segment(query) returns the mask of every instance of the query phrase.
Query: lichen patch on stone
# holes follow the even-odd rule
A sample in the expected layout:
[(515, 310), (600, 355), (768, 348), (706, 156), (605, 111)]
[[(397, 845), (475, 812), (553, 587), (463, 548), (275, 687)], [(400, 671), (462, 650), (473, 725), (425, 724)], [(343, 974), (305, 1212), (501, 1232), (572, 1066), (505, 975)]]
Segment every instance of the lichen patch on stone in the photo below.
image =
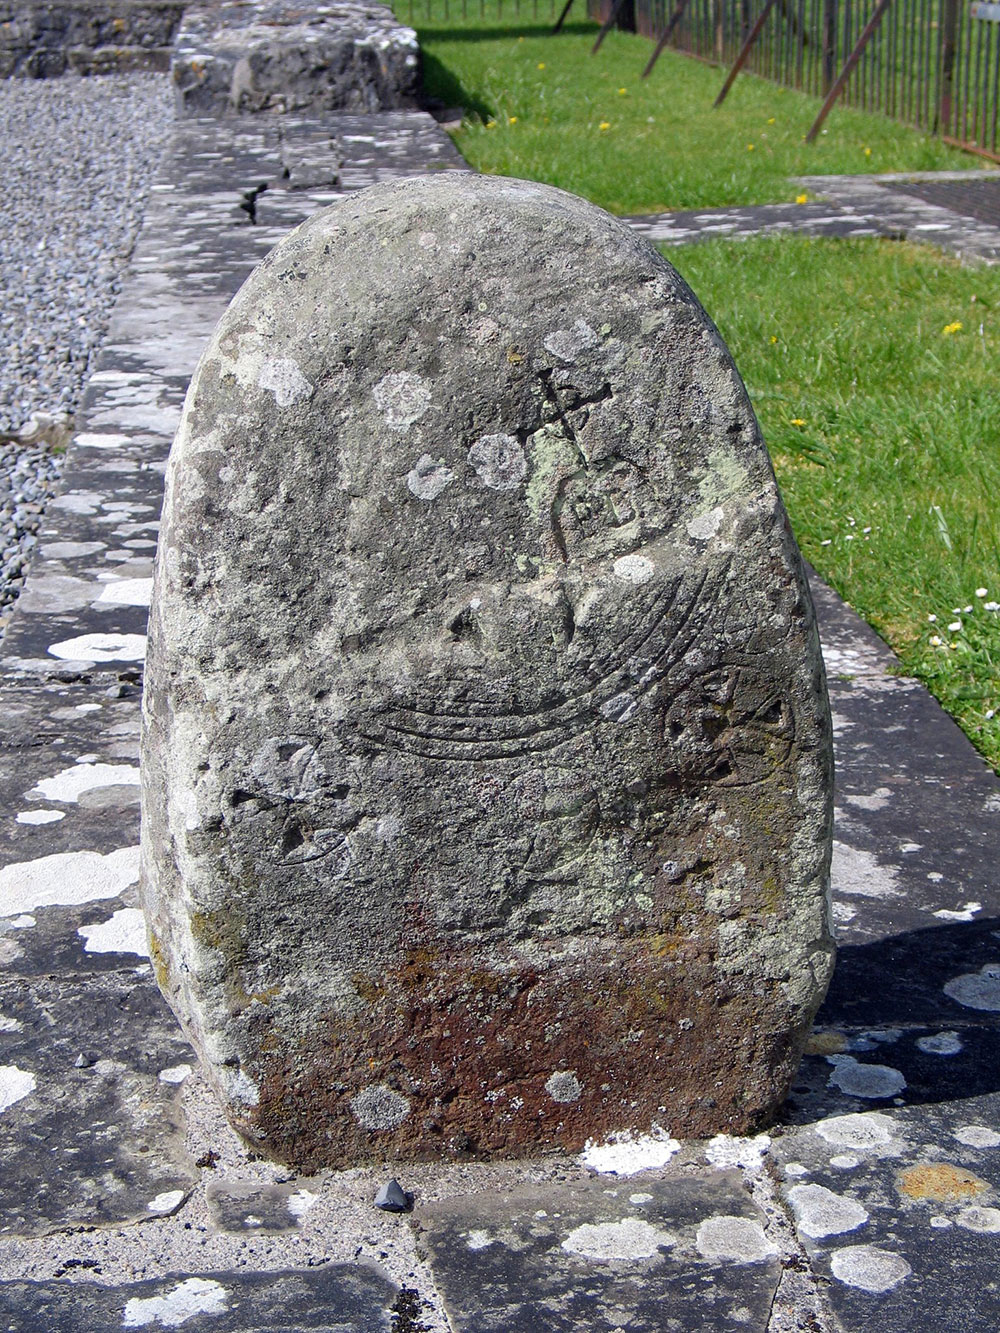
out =
[(912, 1274), (912, 1268), (900, 1255), (872, 1246), (853, 1246), (836, 1250), (831, 1257), (831, 1270), (835, 1278), (844, 1284), (875, 1294), (891, 1290)]
[(29, 1071), (22, 1070), (15, 1065), (0, 1066), (0, 1112), (5, 1111), (35, 1090), (37, 1083), (35, 1074)]
[(377, 1084), (364, 1089), (351, 1098), (351, 1111), (358, 1124), (366, 1129), (385, 1132), (396, 1129), (410, 1113), (410, 1102), (406, 1097), (385, 1084)]
[(931, 1162), (918, 1164), (901, 1171), (898, 1178), (898, 1187), (901, 1193), (914, 1200), (940, 1202), (954, 1202), (975, 1197), (990, 1189), (989, 1184), (968, 1170), (950, 1163)]
[(162, 1295), (149, 1298), (131, 1298), (124, 1307), (122, 1321), (123, 1328), (137, 1328), (155, 1325), (168, 1328), (180, 1327), (187, 1321), (198, 1316), (213, 1316), (226, 1314), (228, 1307), (226, 1288), (213, 1279), (189, 1278), (173, 1287)]
[(699, 1225), (696, 1235), (696, 1248), (703, 1258), (711, 1260), (721, 1260), (739, 1264), (759, 1262), (773, 1257), (779, 1252), (777, 1246), (766, 1234), (758, 1221), (746, 1217), (722, 1215), (708, 1218)]
[(865, 1224), (869, 1218), (867, 1210), (856, 1200), (840, 1195), (822, 1186), (813, 1183), (793, 1186), (788, 1193), (799, 1231), (813, 1240), (853, 1230)]
[(642, 1219), (625, 1218), (615, 1222), (582, 1224), (569, 1233), (561, 1243), (561, 1247), (568, 1252), (601, 1261), (650, 1259), (662, 1249), (676, 1244), (676, 1237)]

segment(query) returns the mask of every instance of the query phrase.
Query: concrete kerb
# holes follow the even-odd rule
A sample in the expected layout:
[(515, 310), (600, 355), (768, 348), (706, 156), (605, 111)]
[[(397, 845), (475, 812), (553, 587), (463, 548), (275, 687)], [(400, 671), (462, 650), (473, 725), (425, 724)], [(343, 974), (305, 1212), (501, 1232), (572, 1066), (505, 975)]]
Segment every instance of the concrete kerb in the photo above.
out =
[[(85, 407), (61, 496), (45, 519), (41, 551), (3, 648), (0, 779), (4, 800), (0, 1009), (0, 1153), (0, 1308), (11, 1329), (97, 1329), (182, 1324), (188, 1329), (327, 1328), (332, 1316), (354, 1328), (503, 1329), (702, 1326), (707, 1300), (714, 1328), (861, 1330), (877, 1314), (885, 1329), (943, 1328), (960, 1300), (967, 1329), (994, 1329), (998, 1307), (991, 1274), (1000, 1190), (996, 938), (1000, 901), (995, 862), (1000, 785), (925, 691), (901, 676), (887, 647), (819, 583), (815, 588), (838, 733), (839, 803), (833, 903), (842, 947), (840, 968), (781, 1126), (764, 1139), (621, 1144), (595, 1167), (566, 1159), (334, 1172), (304, 1179), (251, 1157), (226, 1127), (154, 985), (135, 906), (137, 724), (142, 642), (163, 464), (189, 376), (205, 339), (241, 278), (286, 230), (335, 195), (330, 189), (266, 191), (253, 227), (238, 206), (248, 188), (282, 176), (274, 121), (194, 121), (178, 125)], [(342, 189), (406, 173), (463, 166), (428, 116), (403, 112), (282, 121), (282, 142), (316, 154), (336, 136)], [(375, 1191), (394, 1172), (417, 1200), (414, 1223), (372, 1208)]]

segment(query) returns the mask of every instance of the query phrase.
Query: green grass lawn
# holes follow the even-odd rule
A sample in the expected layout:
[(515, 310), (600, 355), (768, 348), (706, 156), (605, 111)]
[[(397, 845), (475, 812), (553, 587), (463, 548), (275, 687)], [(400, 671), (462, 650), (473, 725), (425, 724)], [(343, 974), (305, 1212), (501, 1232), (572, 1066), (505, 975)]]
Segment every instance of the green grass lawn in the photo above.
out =
[[(801, 547), (819, 573), (891, 642), (908, 671), (928, 684), (992, 765), (1000, 771), (1000, 398), (995, 389), (1000, 348), (1000, 272), (963, 266), (934, 250), (890, 241), (835, 241), (785, 237), (708, 243), (666, 251), (720, 327), (751, 392)], [(428, 94), (468, 110), (456, 142), (478, 170), (548, 181), (621, 213), (782, 201), (799, 192), (788, 176), (983, 166), (978, 160), (882, 118), (837, 108), (816, 146), (802, 142), (818, 102), (743, 75), (721, 112), (710, 107), (723, 75), (707, 65), (666, 52), (646, 85), (638, 78), (651, 46), (641, 38), (613, 32), (597, 57), (589, 57), (595, 26), (579, 23), (556, 39), (541, 24), (514, 29), (487, 22), (420, 21)]]
[(665, 251), (714, 318), (740, 367), (768, 442), (800, 547), (824, 578), (893, 644), (906, 669), (929, 686), (995, 768), (1000, 769), (1000, 507), (1000, 406), (996, 370), (1000, 353), (1000, 277), (996, 269), (966, 268), (928, 248), (877, 240), (836, 241), (785, 237), (709, 243)]
[[(814, 146), (803, 142), (820, 104), (818, 99), (742, 74), (721, 109), (712, 108), (724, 71), (666, 50), (648, 81), (639, 78), (652, 46), (646, 38), (613, 31), (596, 57), (589, 54), (597, 28), (579, 21), (552, 37), (549, 25), (526, 19), (520, 28), (493, 18), (457, 20), (454, 0), (446, 21), (442, 0), (433, 0), (430, 20), (422, 3), (415, 16), (423, 52), (427, 94), (466, 109), (465, 121), (454, 137), (461, 152), (476, 170), (545, 181), (582, 195), (617, 213), (789, 201), (798, 193), (790, 176), (985, 166), (984, 162), (880, 116), (837, 107)], [(409, 5), (396, 3), (400, 18), (408, 19)]]

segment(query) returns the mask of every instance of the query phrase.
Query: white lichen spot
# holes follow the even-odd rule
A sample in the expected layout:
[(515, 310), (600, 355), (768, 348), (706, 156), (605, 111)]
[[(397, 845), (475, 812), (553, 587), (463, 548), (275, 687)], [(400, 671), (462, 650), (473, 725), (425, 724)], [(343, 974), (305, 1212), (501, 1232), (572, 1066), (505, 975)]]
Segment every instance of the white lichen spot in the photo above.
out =
[(276, 405), (280, 407), (288, 407), (301, 400), (309, 398), (313, 392), (313, 387), (305, 377), (297, 363), (291, 357), (267, 358), (262, 364), (257, 379), (258, 387), (274, 394)]
[(407, 487), (416, 498), (426, 501), (433, 501), (454, 478), (454, 472), (442, 463), (434, 460), (431, 455), (424, 453), (406, 476)]
[(158, 1081), (172, 1085), (178, 1085), (185, 1081), (194, 1070), (190, 1064), (185, 1063), (179, 1065), (165, 1068), (159, 1071)]
[(17, 1032), (23, 1030), (23, 1024), (20, 1020), (0, 1014), (0, 1033), (8, 1033)]
[(259, 1090), (250, 1077), (242, 1069), (234, 1069), (228, 1066), (219, 1066), (216, 1071), (221, 1085), (226, 1096), (233, 1101), (245, 1107), (256, 1107), (259, 1103), (260, 1095)]
[(388, 373), (373, 389), (376, 405), (390, 427), (396, 430), (406, 430), (427, 413), (431, 400), (430, 385), (422, 376), (406, 371)]
[(580, 354), (599, 345), (600, 340), (598, 334), (582, 318), (576, 320), (570, 330), (557, 330), (547, 335), (542, 341), (545, 349), (562, 361), (572, 364)]
[(714, 537), (718, 532), (724, 517), (724, 510), (720, 505), (689, 520), (686, 526), (688, 535), (695, 540), (707, 541)]
[(85, 940), (84, 951), (92, 953), (131, 953), (143, 957), (150, 957), (145, 922), (142, 910), (127, 908), (116, 911), (108, 921), (78, 927), (77, 933)]
[(830, 1165), (835, 1168), (841, 1170), (850, 1170), (856, 1168), (860, 1163), (860, 1159), (853, 1154), (838, 1154), (831, 1157), (830, 1161)]
[(872, 811), (880, 810), (888, 804), (893, 794), (890, 788), (879, 787), (871, 794), (848, 794), (844, 797), (847, 803), (861, 809)]
[(915, 1044), (923, 1052), (937, 1055), (948, 1056), (960, 1053), (963, 1048), (961, 1040), (957, 1032), (949, 1030), (918, 1038)]
[(1000, 1233), (1000, 1209), (993, 1207), (974, 1205), (964, 1209), (955, 1216), (954, 1221), (960, 1226), (970, 1231), (982, 1234)]
[(1000, 1135), (997, 1131), (981, 1125), (968, 1125), (957, 1128), (954, 1132), (954, 1137), (964, 1145), (976, 1148), (992, 1148), (1000, 1146)]
[(661, 1167), (680, 1150), (680, 1143), (662, 1130), (657, 1129), (650, 1135), (634, 1135), (628, 1131), (612, 1134), (603, 1144), (589, 1139), (579, 1159), (581, 1164), (598, 1173), (628, 1176), (643, 1171)]
[(485, 1249), (494, 1243), (494, 1239), (486, 1230), (477, 1229), (466, 1232), (466, 1244), (468, 1249), (475, 1251)]
[(639, 1261), (657, 1256), (660, 1248), (674, 1245), (677, 1238), (642, 1219), (628, 1217), (616, 1222), (582, 1224), (570, 1232), (561, 1243), (561, 1248), (569, 1253), (600, 1261), (626, 1260)]
[(302, 1218), (319, 1200), (320, 1196), (308, 1190), (303, 1188), (290, 1195), (287, 1201), (288, 1210), (295, 1218)]
[(900, 1071), (888, 1066), (862, 1063), (847, 1055), (827, 1056), (828, 1062), (834, 1065), (834, 1069), (828, 1079), (828, 1086), (838, 1088), (847, 1095), (862, 1098), (878, 1099), (892, 1097), (903, 1091), (907, 1086), (905, 1077)]
[(16, 822), (25, 825), (45, 825), (50, 823), (57, 822), (65, 817), (65, 811), (49, 810), (20, 811), (16, 816)]
[(571, 1103), (577, 1101), (583, 1092), (583, 1086), (577, 1077), (575, 1071), (557, 1070), (552, 1073), (544, 1085), (546, 1090), (552, 1099), (559, 1103)]
[(147, 1203), (147, 1210), (158, 1215), (165, 1215), (176, 1211), (185, 1199), (185, 1191), (180, 1190), (162, 1192)]
[(613, 571), (616, 577), (623, 582), (638, 585), (644, 584), (653, 578), (655, 571), (655, 566), (649, 558), (636, 553), (631, 553), (618, 558), (613, 565)]
[(131, 1298), (124, 1307), (122, 1325), (126, 1328), (136, 1328), (157, 1324), (174, 1329), (197, 1315), (220, 1315), (228, 1312), (227, 1293), (224, 1287), (215, 1280), (196, 1278), (189, 1278), (174, 1287), (164, 1295), (150, 1298)]
[(643, 1205), (654, 1201), (654, 1195), (644, 1192), (638, 1192), (629, 1195), (629, 1202), (635, 1205)]
[(410, 1104), (407, 1098), (387, 1085), (379, 1084), (363, 1089), (350, 1100), (352, 1115), (363, 1128), (379, 1131), (389, 1131), (398, 1127), (410, 1112)]
[(47, 647), (49, 654), (61, 660), (100, 663), (116, 661), (144, 661), (146, 653), (146, 636), (137, 634), (91, 633), (58, 642)]
[(872, 1246), (862, 1245), (835, 1250), (831, 1258), (831, 1269), (835, 1278), (845, 1284), (874, 1294), (890, 1290), (898, 1285), (912, 1273), (911, 1267), (901, 1256)]
[(78, 802), (81, 793), (99, 788), (116, 785), (140, 785), (140, 771), (137, 766), (78, 762), (72, 766), (61, 770), (51, 777), (41, 780), (25, 794), (30, 797), (66, 803)]
[(696, 1234), (696, 1247), (703, 1258), (745, 1264), (768, 1259), (778, 1253), (778, 1248), (766, 1235), (761, 1225), (757, 1221), (739, 1216), (721, 1215), (707, 1219), (700, 1225)]
[(90, 851), (52, 854), (32, 861), (15, 863), (0, 869), (0, 917), (12, 916), (50, 906), (73, 906), (96, 900), (115, 897), (137, 881), (139, 873), (139, 847), (117, 849), (106, 855)]
[(794, 1178), (804, 1177), (809, 1174), (809, 1170), (804, 1164), (796, 1162), (792, 1162), (785, 1165), (784, 1170), (785, 1175)]
[(983, 1011), (1000, 1012), (1000, 964), (992, 963), (983, 966), (978, 973), (963, 974), (949, 981), (943, 988), (945, 994), (965, 1007)]
[(106, 584), (96, 600), (101, 603), (146, 607), (150, 607), (153, 578), (134, 578), (113, 581)]
[(626, 723), (634, 716), (638, 708), (638, 703), (634, 697), (626, 691), (618, 694), (601, 704), (598, 711), (607, 720), (618, 723)]
[(527, 477), (528, 463), (523, 449), (517, 438), (511, 435), (498, 433), (481, 436), (469, 449), (468, 460), (485, 486), (498, 491), (515, 491)]
[(953, 1224), (951, 1219), (943, 1215), (934, 1215), (929, 1218), (929, 1225), (935, 1229), (949, 1229)]
[(814, 1127), (816, 1133), (828, 1143), (863, 1150), (874, 1150), (890, 1143), (893, 1137), (894, 1123), (890, 1117), (878, 1112), (865, 1113), (854, 1113), (828, 1118), (817, 1123)]
[(982, 903), (977, 901), (967, 901), (961, 909), (938, 909), (931, 914), (936, 918), (948, 922), (957, 922), (962, 923), (972, 921), (977, 913), (982, 910)]
[(16, 1065), (0, 1066), (0, 1112), (6, 1111), (10, 1107), (31, 1093), (36, 1087), (36, 1078), (33, 1073), (19, 1069)]
[(814, 1184), (801, 1184), (791, 1188), (788, 1195), (795, 1217), (798, 1230), (806, 1236), (816, 1239), (853, 1230), (869, 1221), (869, 1213), (857, 1201), (837, 1194), (822, 1186)]
[(895, 897), (901, 893), (895, 868), (879, 865), (877, 858), (869, 851), (852, 847), (834, 839), (831, 872), (831, 882), (835, 892), (850, 895), (883, 899)]
[(705, 1156), (712, 1165), (721, 1168), (739, 1167), (752, 1172), (759, 1171), (771, 1144), (770, 1136), (763, 1134), (750, 1138), (741, 1138), (720, 1134), (711, 1140), (705, 1150)]

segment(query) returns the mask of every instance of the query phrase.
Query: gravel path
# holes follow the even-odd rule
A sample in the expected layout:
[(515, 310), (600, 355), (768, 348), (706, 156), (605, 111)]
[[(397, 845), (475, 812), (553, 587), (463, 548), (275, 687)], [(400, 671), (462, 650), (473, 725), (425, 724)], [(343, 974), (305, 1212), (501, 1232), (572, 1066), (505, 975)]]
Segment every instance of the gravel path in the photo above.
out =
[(41, 442), (50, 433), (43, 427), (30, 442), (10, 442), (38, 414), (70, 416), (76, 411), (139, 229), (148, 186), (167, 139), (173, 105), (166, 75), (134, 74), (90, 78), (0, 81), (0, 346), (0, 630), (17, 595), (42, 510), (58, 480), (60, 456)]

